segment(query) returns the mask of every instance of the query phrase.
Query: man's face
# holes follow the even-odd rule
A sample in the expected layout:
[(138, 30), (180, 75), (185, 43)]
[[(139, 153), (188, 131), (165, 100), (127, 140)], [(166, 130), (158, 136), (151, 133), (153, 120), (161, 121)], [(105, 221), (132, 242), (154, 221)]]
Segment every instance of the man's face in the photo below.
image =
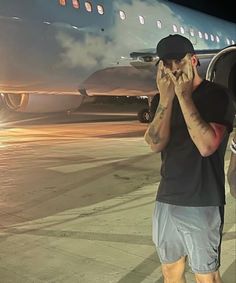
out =
[(191, 55), (190, 54), (186, 54), (184, 58), (180, 59), (171, 59), (163, 60), (163, 64), (165, 68), (169, 69), (176, 77), (177, 78), (183, 73), (187, 73), (189, 63), (192, 67)]

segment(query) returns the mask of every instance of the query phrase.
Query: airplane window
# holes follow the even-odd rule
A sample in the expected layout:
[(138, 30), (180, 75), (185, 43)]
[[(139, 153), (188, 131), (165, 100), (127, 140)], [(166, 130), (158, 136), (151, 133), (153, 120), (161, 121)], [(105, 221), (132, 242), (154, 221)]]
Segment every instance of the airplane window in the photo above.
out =
[(85, 3), (85, 7), (88, 12), (92, 12), (92, 4), (90, 2), (86, 1)]
[(72, 0), (72, 4), (74, 8), (78, 9), (79, 7), (79, 1), (77, 0)]
[(59, 4), (63, 6), (67, 5), (66, 4), (66, 0), (59, 0)]
[(156, 23), (158, 28), (161, 29), (162, 28), (162, 24), (160, 20), (156, 20), (158, 21)]
[(228, 45), (230, 45), (230, 41), (227, 37), (226, 40), (226, 41)]
[(183, 27), (181, 25), (180, 30), (180, 31), (183, 35), (185, 32), (185, 31)]
[(123, 20), (127, 19), (126, 18), (125, 12), (123, 11), (119, 11), (120, 18)]
[(219, 44), (220, 40), (219, 37), (216, 35), (216, 40)]
[(142, 25), (143, 23), (144, 25), (145, 21), (143, 16), (139, 16), (139, 20)]
[(80, 29), (76, 26), (72, 26), (73, 29), (79, 30)]
[(208, 39), (209, 38), (207, 33), (204, 33), (204, 36), (207, 41)]
[(178, 31), (177, 26), (173, 24), (173, 31), (177, 33)]
[(199, 38), (200, 38), (204, 37), (203, 36), (201, 31), (198, 32)]
[(194, 30), (192, 29), (190, 29), (190, 34), (193, 38), (194, 36)]
[(104, 13), (104, 9), (102, 5), (97, 5), (97, 10), (100, 15), (103, 15)]

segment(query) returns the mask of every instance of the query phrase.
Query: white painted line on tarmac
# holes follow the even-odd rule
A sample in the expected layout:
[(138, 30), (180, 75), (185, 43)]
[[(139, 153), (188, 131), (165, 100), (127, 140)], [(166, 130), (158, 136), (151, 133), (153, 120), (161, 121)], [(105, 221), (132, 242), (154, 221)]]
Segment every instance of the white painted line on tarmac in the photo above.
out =
[(74, 173), (83, 170), (89, 169), (96, 168), (100, 166), (109, 164), (113, 163), (127, 160), (127, 158), (121, 158), (121, 159), (103, 160), (104, 161), (97, 160), (99, 161), (94, 160), (91, 162), (84, 162), (80, 164), (73, 164), (58, 166), (54, 167), (50, 167), (47, 169), (52, 170), (61, 173), (65, 174)]

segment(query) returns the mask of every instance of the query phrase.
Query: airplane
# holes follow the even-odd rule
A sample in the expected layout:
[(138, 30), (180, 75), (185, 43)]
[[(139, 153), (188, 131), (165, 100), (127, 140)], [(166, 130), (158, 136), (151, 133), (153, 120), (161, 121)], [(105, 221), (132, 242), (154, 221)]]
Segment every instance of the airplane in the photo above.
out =
[(79, 108), (88, 97), (107, 96), (148, 97), (149, 106), (138, 113), (138, 117), (141, 122), (150, 122), (150, 113), (151, 101), (158, 93), (156, 85), (156, 63), (158, 59), (156, 52), (156, 44), (162, 38), (170, 34), (178, 33), (190, 39), (194, 46), (200, 60), (200, 73), (210, 80), (218, 81), (230, 88), (236, 100), (236, 24), (166, 1), (156, 0), (22, 0), (0, 0), (0, 117), (1, 121), (8, 112), (29, 113), (48, 113), (72, 111)]

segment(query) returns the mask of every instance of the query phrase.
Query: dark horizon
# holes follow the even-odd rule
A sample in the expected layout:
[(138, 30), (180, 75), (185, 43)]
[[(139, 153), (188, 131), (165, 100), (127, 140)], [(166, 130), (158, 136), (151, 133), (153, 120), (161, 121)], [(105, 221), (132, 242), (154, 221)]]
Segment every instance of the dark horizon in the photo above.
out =
[(195, 1), (183, 0), (169, 0), (169, 2), (171, 2), (185, 6), (189, 8), (203, 12), (213, 16), (218, 17), (222, 19), (236, 23), (235, 9), (233, 6), (233, 1), (230, 1), (218, 2), (211, 0), (199, 0)]

